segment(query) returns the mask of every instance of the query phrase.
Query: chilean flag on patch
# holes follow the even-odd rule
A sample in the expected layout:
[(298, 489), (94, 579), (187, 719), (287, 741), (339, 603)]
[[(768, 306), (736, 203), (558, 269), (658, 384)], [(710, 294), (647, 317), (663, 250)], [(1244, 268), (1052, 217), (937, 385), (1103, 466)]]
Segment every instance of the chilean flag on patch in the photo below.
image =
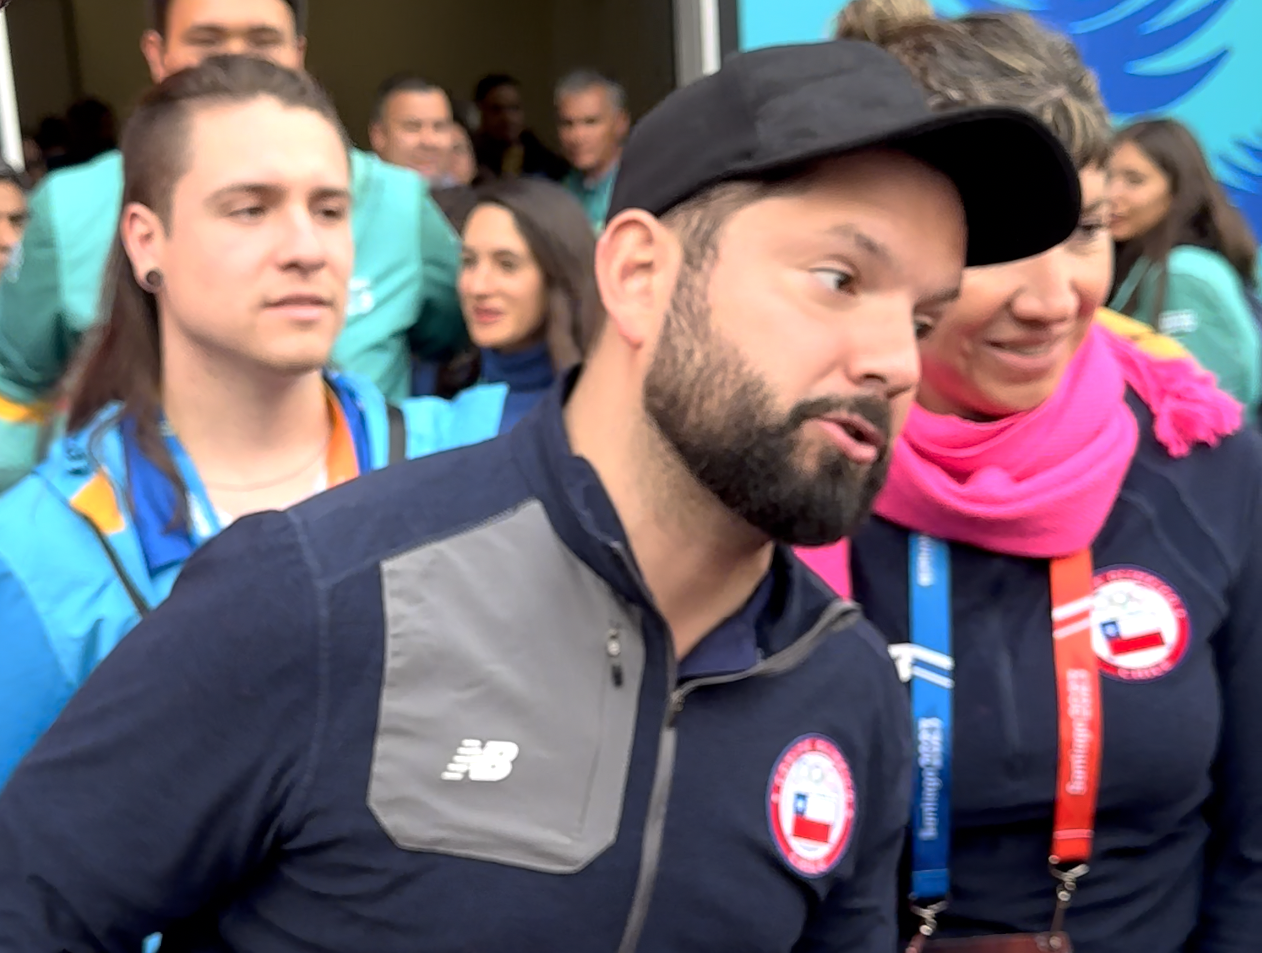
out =
[(838, 805), (836, 799), (827, 795), (809, 792), (796, 794), (794, 798), (793, 817), (791, 836), (795, 838), (825, 844), (829, 842), (832, 829), (837, 817)]
[(1110, 650), (1114, 656), (1123, 656), (1136, 652), (1159, 648), (1164, 648), (1165, 644), (1161, 631), (1155, 631), (1128, 636), (1123, 636), (1117, 621), (1108, 621), (1101, 624), (1101, 629), (1108, 642)]

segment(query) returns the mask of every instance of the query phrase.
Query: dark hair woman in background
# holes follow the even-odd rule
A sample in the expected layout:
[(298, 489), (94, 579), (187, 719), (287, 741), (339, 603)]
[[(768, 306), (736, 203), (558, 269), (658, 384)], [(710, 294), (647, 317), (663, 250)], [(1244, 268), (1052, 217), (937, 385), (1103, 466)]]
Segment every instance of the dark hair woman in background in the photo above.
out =
[[(499, 432), (506, 432), (527, 413), (561, 373), (580, 363), (602, 326), (604, 316), (594, 278), (595, 238), (579, 203), (562, 188), (540, 178), (496, 181), (480, 190), (478, 203), (466, 221), (458, 289), (469, 336), (476, 349), (446, 367), (440, 377), (440, 393), (460, 393), (458, 400), (478, 402), (479, 415), (493, 415)], [(488, 422), (480, 418), (475, 425), (481, 432)]]
[(1240, 400), (1253, 420), (1262, 391), (1262, 343), (1249, 294), (1254, 289), (1257, 243), (1246, 222), (1211, 174), (1202, 150), (1190, 131), (1173, 119), (1154, 119), (1129, 125), (1115, 138), (1109, 165), (1109, 196), (1113, 207), (1111, 227), (1117, 246), (1116, 276), (1110, 307), (1134, 317), (1182, 343), (1218, 380), (1219, 386)]

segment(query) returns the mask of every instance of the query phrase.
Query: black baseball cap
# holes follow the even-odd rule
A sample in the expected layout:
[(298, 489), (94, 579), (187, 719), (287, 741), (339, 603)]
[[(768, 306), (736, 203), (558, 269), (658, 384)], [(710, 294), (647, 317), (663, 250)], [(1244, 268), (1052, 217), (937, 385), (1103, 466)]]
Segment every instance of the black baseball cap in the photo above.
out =
[(896, 59), (872, 43), (852, 41), (828, 42), (765, 48), (731, 56), (720, 70), (670, 94), (638, 123), (627, 141), (611, 198), (609, 219), (632, 207), (660, 217), (690, 197), (725, 181), (771, 179), (816, 160), (875, 146), (899, 149), (938, 169), (955, 183), (964, 205), (968, 229), (967, 265), (976, 266), (1017, 260), (1041, 253), (1065, 240), (1078, 225), (1081, 197), (1076, 165), (1052, 132), (1033, 116), (1016, 108), (992, 107), (930, 111), (923, 88)]

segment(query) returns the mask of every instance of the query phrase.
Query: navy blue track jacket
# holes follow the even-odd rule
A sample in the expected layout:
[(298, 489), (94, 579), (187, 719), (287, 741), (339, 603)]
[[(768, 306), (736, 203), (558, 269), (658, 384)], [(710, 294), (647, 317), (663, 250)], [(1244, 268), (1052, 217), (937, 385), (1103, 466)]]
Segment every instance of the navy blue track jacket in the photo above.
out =
[(908, 814), (911, 723), (884, 640), (784, 550), (750, 604), (677, 664), (668, 632), (641, 582), (613, 507), (589, 465), (568, 451), (558, 389), (506, 438), (374, 473), (287, 512), (245, 519), (194, 556), (170, 598), (109, 655), (0, 794), (0, 951), (136, 951), (147, 934), (163, 932), (163, 953), (558, 951), (891, 953), (896, 937), (896, 871)]
[[(1097, 652), (1102, 667), (1103, 759), (1094, 856), (1070, 908), (1066, 924), (1077, 953), (1258, 953), (1262, 944), (1262, 438), (1251, 429), (1175, 460), (1152, 437), (1152, 414), (1131, 396), (1142, 439), (1120, 495), (1093, 547)], [(954, 652), (954, 759), (950, 911), (942, 918), (944, 935), (1047, 930), (1055, 903), (1048, 865), (1057, 756), (1057, 710), (1047, 561), (999, 555), (963, 545), (951, 545)], [(910, 660), (908, 621), (908, 530), (875, 519), (853, 540), (852, 573), (856, 597), (905, 662)]]

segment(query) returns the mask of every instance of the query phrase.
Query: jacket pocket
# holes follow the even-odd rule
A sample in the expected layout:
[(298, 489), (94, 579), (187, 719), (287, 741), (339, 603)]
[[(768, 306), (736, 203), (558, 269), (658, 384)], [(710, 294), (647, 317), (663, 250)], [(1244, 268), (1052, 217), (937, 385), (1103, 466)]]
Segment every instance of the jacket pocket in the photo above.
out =
[(571, 874), (599, 856), (617, 837), (644, 666), (644, 649), (639, 627), (605, 584), (556, 538), (540, 503), (533, 501), (471, 531), (389, 559), (381, 569), (386, 630), (385, 667), (368, 805), (390, 838), (401, 848), (493, 862), (539, 871)]

